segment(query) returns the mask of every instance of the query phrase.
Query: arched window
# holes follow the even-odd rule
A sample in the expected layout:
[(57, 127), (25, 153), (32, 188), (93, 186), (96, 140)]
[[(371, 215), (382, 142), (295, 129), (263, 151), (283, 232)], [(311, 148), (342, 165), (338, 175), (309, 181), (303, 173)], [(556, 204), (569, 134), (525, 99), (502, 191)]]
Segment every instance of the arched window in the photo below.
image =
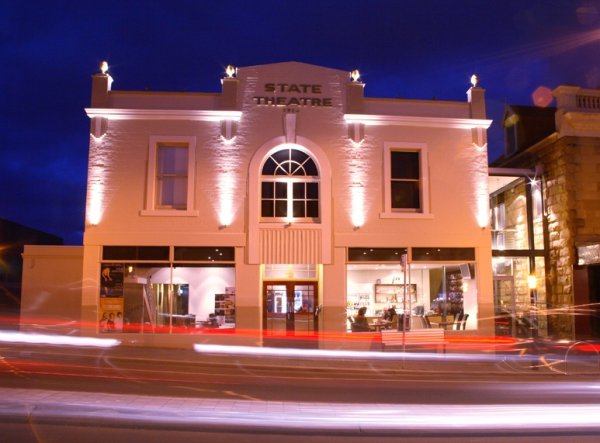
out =
[(286, 220), (293, 220), (304, 219), (312, 221), (319, 221), (319, 174), (317, 166), (313, 159), (306, 153), (296, 148), (290, 146), (279, 150), (269, 156), (262, 167), (261, 176), (261, 218), (272, 218)]

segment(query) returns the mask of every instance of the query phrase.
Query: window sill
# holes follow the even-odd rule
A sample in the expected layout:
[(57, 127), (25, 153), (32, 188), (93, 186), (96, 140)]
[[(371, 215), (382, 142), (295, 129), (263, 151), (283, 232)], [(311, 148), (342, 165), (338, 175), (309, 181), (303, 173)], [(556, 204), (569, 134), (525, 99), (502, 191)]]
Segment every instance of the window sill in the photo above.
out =
[(433, 219), (434, 217), (433, 213), (401, 212), (383, 212), (378, 216), (383, 219)]
[(141, 216), (156, 216), (177, 217), (195, 217), (199, 216), (199, 211), (195, 210), (186, 210), (164, 209), (155, 209), (151, 210), (141, 210), (140, 213)]

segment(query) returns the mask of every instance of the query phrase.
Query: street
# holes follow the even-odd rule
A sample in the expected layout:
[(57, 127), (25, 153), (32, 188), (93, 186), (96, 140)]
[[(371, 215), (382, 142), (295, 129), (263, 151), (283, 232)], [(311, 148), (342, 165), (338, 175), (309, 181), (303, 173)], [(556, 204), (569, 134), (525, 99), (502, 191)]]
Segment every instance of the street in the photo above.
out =
[(226, 353), (206, 347), (202, 351), (117, 347), (105, 349), (14, 344), (4, 344), (0, 349), (0, 420), (4, 435), (16, 435), (11, 441), (27, 441), (27, 437), (36, 434), (39, 441), (69, 441), (64, 438), (85, 435), (85, 441), (94, 441), (90, 435), (114, 435), (113, 442), (132, 439), (173, 433), (187, 441), (209, 431), (212, 441), (272, 441), (300, 441), (318, 441), (325, 436), (373, 438), (377, 441), (402, 436), (404, 441), (430, 441), (456, 439), (463, 441), (499, 441), (510, 436), (530, 439), (563, 437), (562, 441), (579, 441), (600, 436), (600, 384), (596, 356), (585, 361), (585, 370), (567, 376), (554, 370), (552, 364), (536, 366), (538, 359), (529, 359), (525, 356), (499, 356), (495, 357), (428, 354), (406, 356), (400, 353), (363, 353), (358, 357), (313, 354), (267, 355)]

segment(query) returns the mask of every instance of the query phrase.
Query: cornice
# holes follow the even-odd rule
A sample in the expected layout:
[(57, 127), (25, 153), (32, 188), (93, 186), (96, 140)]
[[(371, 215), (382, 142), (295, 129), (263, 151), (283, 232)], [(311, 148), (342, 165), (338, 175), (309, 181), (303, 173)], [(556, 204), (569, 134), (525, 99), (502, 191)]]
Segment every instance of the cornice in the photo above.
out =
[(473, 129), (477, 128), (486, 129), (491, 125), (492, 120), (482, 119), (455, 118), (437, 117), (426, 117), (406, 116), (384, 115), (354, 114), (345, 114), (344, 119), (349, 123), (361, 123), (369, 126), (386, 125), (429, 127), (434, 127), (460, 129)]
[(98, 117), (110, 120), (182, 120), (205, 121), (239, 121), (242, 115), (242, 111), (220, 110), (192, 110), (138, 109), (95, 108), (85, 108), (85, 111), (89, 118), (93, 118)]

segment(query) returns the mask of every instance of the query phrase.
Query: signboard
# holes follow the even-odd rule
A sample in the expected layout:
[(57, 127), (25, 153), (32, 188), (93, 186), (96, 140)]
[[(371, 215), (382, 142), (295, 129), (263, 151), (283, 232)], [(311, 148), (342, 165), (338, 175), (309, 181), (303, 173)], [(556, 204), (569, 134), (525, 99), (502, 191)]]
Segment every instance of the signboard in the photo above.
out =
[(595, 244), (585, 245), (581, 246), (577, 246), (577, 250), (578, 260), (577, 264), (581, 266), (587, 265), (596, 264), (600, 263), (600, 242)]
[(124, 298), (116, 298), (112, 297), (110, 298), (104, 297), (106, 298), (100, 298), (99, 309), (99, 332), (123, 332), (123, 314)]
[(104, 264), (101, 266), (100, 287), (100, 297), (123, 297), (123, 289), (124, 265), (120, 264)]
[(254, 104), (264, 106), (287, 106), (310, 107), (333, 107), (333, 98), (323, 96), (323, 88), (321, 84), (298, 83), (266, 83), (263, 87), (263, 95), (253, 96)]

